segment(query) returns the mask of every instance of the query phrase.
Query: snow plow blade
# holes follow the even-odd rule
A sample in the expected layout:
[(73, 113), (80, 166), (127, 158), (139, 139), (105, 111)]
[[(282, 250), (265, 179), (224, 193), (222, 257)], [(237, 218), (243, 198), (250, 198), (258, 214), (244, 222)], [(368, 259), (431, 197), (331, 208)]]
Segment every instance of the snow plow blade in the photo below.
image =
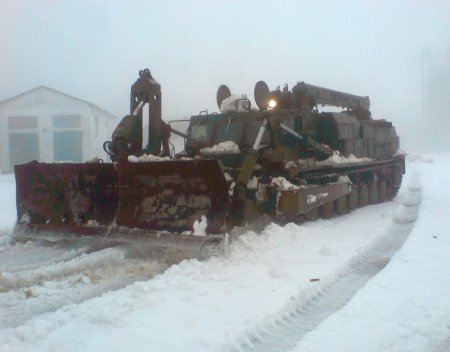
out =
[[(217, 160), (172, 160), (140, 163), (117, 163), (77, 164), (73, 163), (49, 164), (34, 162), (15, 166), (17, 206), (17, 218), (16, 233), (33, 237), (57, 233), (59, 237), (87, 236), (107, 238), (114, 240), (130, 240), (147, 241), (156, 247), (180, 249), (197, 248), (202, 250), (208, 246), (218, 248), (223, 245), (226, 215), (228, 204), (228, 188), (221, 166)], [(194, 222), (202, 218), (206, 217), (207, 225), (204, 237), (192, 234)]]

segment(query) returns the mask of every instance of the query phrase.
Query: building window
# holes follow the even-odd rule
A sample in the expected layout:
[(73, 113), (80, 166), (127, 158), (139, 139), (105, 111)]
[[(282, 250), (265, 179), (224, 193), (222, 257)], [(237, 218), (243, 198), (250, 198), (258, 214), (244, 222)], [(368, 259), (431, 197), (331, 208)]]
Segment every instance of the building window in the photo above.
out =
[(13, 116), (8, 118), (8, 127), (11, 129), (18, 129), (33, 128), (37, 128), (38, 126), (38, 121), (36, 116)]
[(79, 115), (57, 115), (53, 116), (53, 128), (81, 128), (81, 116)]
[(37, 132), (19, 132), (15, 131), (10, 133), (9, 134), (9, 152), (10, 170), (14, 170), (14, 165), (22, 164), (27, 163), (33, 160), (39, 160), (40, 156), (39, 149), (39, 137)]
[(54, 161), (66, 161), (81, 162), (83, 154), (83, 144), (82, 146), (83, 136), (82, 131), (73, 131), (53, 131), (53, 145)]
[(56, 161), (64, 161), (81, 162), (83, 154), (83, 132), (81, 129), (81, 115), (76, 115), (66, 114), (64, 115), (54, 115), (52, 120), (53, 130), (53, 159)]

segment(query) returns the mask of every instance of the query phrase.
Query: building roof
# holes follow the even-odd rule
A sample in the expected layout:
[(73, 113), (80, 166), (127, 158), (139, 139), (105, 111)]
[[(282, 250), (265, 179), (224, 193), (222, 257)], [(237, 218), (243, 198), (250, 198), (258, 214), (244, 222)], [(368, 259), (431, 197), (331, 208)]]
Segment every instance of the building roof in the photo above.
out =
[(117, 119), (117, 116), (94, 104), (84, 100), (75, 97), (57, 90), (48, 87), (43, 85), (37, 87), (7, 99), (0, 101), (0, 105), (4, 104), (5, 103), (10, 102), (16, 99), (27, 95), (33, 92), (44, 89), (53, 93), (72, 99), (83, 103), (94, 109), (99, 110), (108, 116), (113, 119)]

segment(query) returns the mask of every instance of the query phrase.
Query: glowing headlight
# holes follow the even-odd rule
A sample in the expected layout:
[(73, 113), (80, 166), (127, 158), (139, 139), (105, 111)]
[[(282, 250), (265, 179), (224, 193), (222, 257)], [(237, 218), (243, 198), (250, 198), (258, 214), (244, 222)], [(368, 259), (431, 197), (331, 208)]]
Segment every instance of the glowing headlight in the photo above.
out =
[(268, 106), (271, 110), (272, 109), (275, 108), (277, 104), (276, 100), (272, 99), (270, 101), (269, 99)]

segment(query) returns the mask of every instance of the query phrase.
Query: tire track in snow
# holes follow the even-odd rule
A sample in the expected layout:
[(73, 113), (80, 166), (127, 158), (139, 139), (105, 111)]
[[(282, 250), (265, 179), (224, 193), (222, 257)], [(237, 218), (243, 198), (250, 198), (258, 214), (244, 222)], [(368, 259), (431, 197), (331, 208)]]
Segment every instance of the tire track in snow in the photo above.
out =
[(331, 277), (318, 283), (317, 287), (311, 287), (299, 293), (284, 309), (251, 330), (245, 332), (238, 338), (222, 346), (221, 350), (230, 351), (286, 351), (294, 348), (304, 335), (311, 331), (324, 320), (347, 304), (357, 291), (363, 287), (366, 283), (386, 266), (392, 257), (401, 247), (407, 238), (413, 227), (418, 214), (421, 201), (421, 188), (417, 173), (413, 177), (408, 187), (408, 192), (405, 200), (393, 216), (392, 223), (389, 229), (383, 236), (379, 237), (367, 247), (365, 251), (354, 257), (346, 266)]
[[(139, 280), (147, 280), (161, 273), (171, 264), (150, 258), (147, 253), (125, 245), (97, 250), (92, 248), (84, 249), (77, 255), (72, 257), (73, 253), (65, 258), (64, 255), (58, 254), (54, 257), (48, 257), (39, 265), (23, 270), (29, 264), (19, 263), (18, 267), (12, 267), (9, 272), (1, 272), (0, 277), (0, 309), (1, 313), (0, 328), (15, 327), (36, 316), (50, 311), (54, 311), (66, 305), (77, 304), (111, 290), (117, 290)], [(29, 253), (30, 245), (23, 247), (17, 246), (15, 255)], [(44, 253), (48, 254), (47, 248), (40, 248)], [(39, 252), (39, 247), (32, 250)]]
[[(2, 238), (5, 243), (0, 249), (0, 272), (7, 272), (12, 273), (35, 269), (60, 262), (69, 260), (78, 256), (84, 253), (88, 253), (98, 251), (100, 247), (96, 247), (86, 241), (81, 241), (77, 242), (64, 240), (60, 241), (49, 241), (38, 239), (23, 241), (18, 241), (11, 233)], [(106, 246), (101, 247), (106, 249)]]
[[(15, 248), (11, 249), (8, 253), (0, 253), (0, 272), (13, 273), (18, 273), (43, 267), (60, 262), (67, 261), (88, 252), (86, 248), (68, 250), (49, 248), (43, 248), (37, 245), (32, 248), (22, 249), (18, 250)], [(1, 290), (1, 284), (0, 286), (0, 292)]]
[(85, 253), (65, 261), (60, 261), (28, 270), (5, 272), (0, 273), (0, 292), (4, 292), (34, 285), (41, 284), (46, 281), (51, 281), (70, 276), (75, 274), (89, 271), (96, 267), (104, 265), (117, 265), (125, 260), (125, 253), (121, 250), (117, 248), (107, 248), (96, 252), (87, 254)]

